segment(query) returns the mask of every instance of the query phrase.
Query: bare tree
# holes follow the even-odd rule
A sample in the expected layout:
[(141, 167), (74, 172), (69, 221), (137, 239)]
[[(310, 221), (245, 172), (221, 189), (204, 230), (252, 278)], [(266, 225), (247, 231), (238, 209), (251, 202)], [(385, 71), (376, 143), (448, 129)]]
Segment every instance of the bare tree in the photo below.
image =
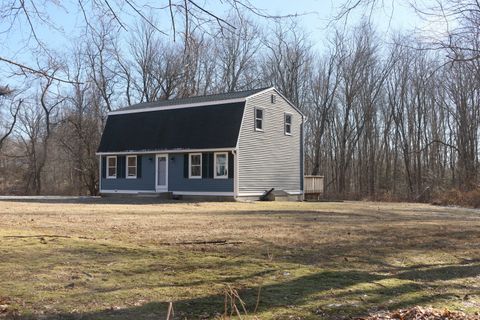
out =
[(161, 84), (162, 80), (158, 69), (161, 59), (161, 54), (162, 50), (160, 40), (154, 29), (150, 24), (141, 23), (135, 33), (132, 34), (130, 44), (130, 49), (134, 62), (135, 73), (140, 77), (138, 83), (135, 82), (135, 87), (139, 94), (141, 102), (149, 102), (159, 100), (161, 93)]
[[(66, 99), (60, 95), (53, 78), (46, 78), (41, 81), (40, 86), (41, 90), (35, 102), (30, 104), (21, 114), (20, 121), (22, 125), (20, 129), (20, 138), (24, 143), (29, 163), (29, 169), (27, 173), (27, 189), (31, 189), (36, 195), (41, 194), (42, 190), (42, 178), (43, 170), (47, 161), (50, 144), (55, 124), (54, 120), (58, 112), (57, 108)], [(54, 75), (61, 67), (52, 62), (52, 74)]]
[(311, 45), (308, 40), (305, 33), (301, 30), (295, 21), (288, 25), (276, 24), (275, 30), (264, 40), (264, 44), (267, 48), (266, 54), (262, 63), (263, 83), (268, 85), (277, 87), (288, 99), (298, 106), (302, 107), (306, 91), (312, 59)]
[[(4, 119), (0, 118), (0, 120), (4, 120), (2, 124), (3, 126), (2, 131), (0, 131), (0, 152), (4, 143), (7, 139), (13, 132), (18, 119), (18, 115), (23, 102), (22, 98), (16, 99), (8, 97), (2, 98), (0, 96), (0, 113), (3, 108), (7, 109), (6, 113), (0, 114), (0, 117), (3, 117)], [(8, 89), (8, 95), (12, 95), (14, 93)]]
[(260, 28), (249, 19), (243, 16), (238, 16), (232, 15), (228, 20), (237, 26), (236, 31), (225, 33), (220, 29), (217, 31), (219, 40), (215, 42), (215, 56), (217, 57), (219, 72), (219, 84), (218, 91), (223, 92), (228, 92), (241, 90), (254, 87), (256, 78), (253, 74), (256, 66), (255, 60), (260, 48)]
[(95, 154), (100, 138), (102, 127), (101, 121), (102, 117), (98, 113), (99, 111), (97, 98), (95, 94), (95, 86), (93, 83), (86, 81), (88, 70), (82, 54), (82, 49), (78, 48), (74, 56), (73, 62), (69, 67), (69, 73), (71, 78), (75, 80), (75, 84), (69, 94), (62, 111), (61, 120), (56, 129), (56, 133), (55, 138), (61, 148), (68, 155), (69, 161), (66, 165), (70, 168), (74, 178), (71, 185), (75, 187), (75, 193), (82, 194), (87, 190), (90, 195), (96, 195), (98, 192), (98, 160)]
[(115, 99), (115, 89), (118, 82), (119, 76), (113, 64), (115, 60), (115, 48), (116, 34), (112, 24), (101, 19), (96, 26), (92, 26), (90, 35), (86, 40), (86, 44), (85, 53), (89, 68), (89, 78), (95, 86), (96, 92), (102, 101), (102, 107), (105, 112), (113, 110), (113, 99)]
[(339, 74), (339, 66), (341, 59), (337, 51), (337, 46), (333, 43), (333, 48), (328, 54), (317, 61), (317, 67), (311, 76), (307, 99), (311, 102), (304, 107), (308, 119), (307, 132), (308, 146), (311, 148), (309, 153), (311, 166), (311, 174), (316, 175), (320, 174), (324, 142), (323, 141), (324, 135), (327, 128), (328, 122), (333, 120), (331, 115), (332, 111), (335, 107), (337, 92), (340, 83)]

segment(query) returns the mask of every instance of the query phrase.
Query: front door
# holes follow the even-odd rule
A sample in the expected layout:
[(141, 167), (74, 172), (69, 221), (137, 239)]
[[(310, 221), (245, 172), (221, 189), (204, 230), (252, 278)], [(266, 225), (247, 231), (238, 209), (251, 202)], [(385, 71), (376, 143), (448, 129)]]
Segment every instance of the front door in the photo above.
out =
[(168, 155), (166, 154), (157, 154), (156, 159), (156, 191), (159, 192), (167, 192), (168, 190)]

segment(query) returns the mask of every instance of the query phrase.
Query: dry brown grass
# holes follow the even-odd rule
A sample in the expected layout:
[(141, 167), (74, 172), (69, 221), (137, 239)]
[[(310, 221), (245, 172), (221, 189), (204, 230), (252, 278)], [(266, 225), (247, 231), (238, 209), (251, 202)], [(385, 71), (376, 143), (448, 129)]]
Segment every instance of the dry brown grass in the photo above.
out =
[[(474, 210), (436, 207), (422, 204), (356, 202), (334, 203), (300, 203), (288, 202), (219, 203), (111, 204), (100, 201), (91, 203), (0, 202), (0, 273), (4, 279), (0, 284), (0, 305), (8, 305), (2, 316), (19, 312), (21, 318), (71, 319), (124, 318), (158, 319), (166, 316), (169, 301), (173, 301), (176, 318), (213, 318), (224, 313), (224, 294), (227, 287), (237, 289), (250, 314), (255, 308), (260, 287), (261, 295), (256, 316), (262, 319), (287, 319), (291, 317), (304, 319), (329, 318), (364, 315), (379, 309), (394, 309), (418, 305), (429, 305), (474, 313), (480, 306), (480, 213)], [(226, 245), (176, 245), (182, 241), (228, 240)], [(11, 238), (20, 235), (61, 235), (69, 238), (41, 237)]]

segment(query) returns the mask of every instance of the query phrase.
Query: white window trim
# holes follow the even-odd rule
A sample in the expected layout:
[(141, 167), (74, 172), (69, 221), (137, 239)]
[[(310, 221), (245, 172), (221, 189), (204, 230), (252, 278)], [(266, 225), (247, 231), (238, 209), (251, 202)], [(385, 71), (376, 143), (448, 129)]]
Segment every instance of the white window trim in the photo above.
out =
[[(126, 156), (126, 170), (125, 175), (126, 179), (136, 179), (138, 174), (138, 170), (137, 155), (128, 155), (130, 156)], [(129, 167), (128, 163), (129, 158), (134, 158), (135, 160), (135, 174), (134, 176), (130, 176), (128, 175), (129, 169), (128, 171)]]
[[(254, 110), (254, 127), (255, 131), (264, 132), (264, 127), (265, 111), (263, 108), (255, 107)], [(257, 110), (262, 110), (262, 118), (257, 118)], [(257, 120), (261, 120), (262, 122), (262, 128), (257, 128)]]
[[(284, 113), (284, 134), (290, 136), (292, 135), (292, 129), (293, 115), (290, 113)], [(290, 132), (287, 132), (287, 124), (286, 120), (288, 114), (290, 117)]]
[[(228, 179), (228, 156), (229, 158), (228, 152), (216, 152), (218, 153), (214, 153), (214, 178), (217, 179)], [(219, 155), (225, 155), (226, 157), (226, 175), (220, 176), (217, 175), (217, 171), (216, 167), (217, 161), (217, 156)]]
[[(189, 179), (201, 179), (202, 177), (202, 153), (189, 153), (189, 158), (188, 156), (189, 161), (188, 168), (189, 175)], [(192, 156), (200, 156), (200, 162), (199, 167), (200, 165), (200, 175), (198, 176), (193, 176), (192, 173)]]
[[(109, 179), (116, 179), (117, 177), (118, 167), (118, 163), (117, 156), (107, 156), (106, 159), (106, 178)], [(109, 164), (109, 159), (115, 159), (115, 175), (109, 175), (109, 171), (110, 167)]]

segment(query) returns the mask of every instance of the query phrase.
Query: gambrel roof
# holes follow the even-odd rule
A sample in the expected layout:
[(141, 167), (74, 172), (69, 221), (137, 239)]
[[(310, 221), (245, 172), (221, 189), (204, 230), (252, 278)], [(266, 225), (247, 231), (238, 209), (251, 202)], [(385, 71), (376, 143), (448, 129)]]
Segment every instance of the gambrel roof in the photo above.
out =
[(183, 105), (202, 103), (215, 102), (229, 100), (245, 99), (245, 98), (265, 90), (269, 89), (270, 87), (241, 91), (216, 94), (208, 95), (197, 96), (167, 100), (163, 100), (159, 101), (142, 103), (137, 104), (127, 107), (122, 108), (113, 112), (114, 113), (118, 113), (126, 111), (133, 111), (143, 109)]
[(98, 151), (99, 153), (114, 152), (171, 150), (178, 149), (200, 149), (223, 148), (235, 148), (241, 124), (245, 102), (236, 102), (236, 103), (155, 111), (113, 115), (109, 115), (107, 121)]
[(281, 95), (275, 88), (263, 88), (251, 90), (194, 97), (138, 104), (123, 108), (109, 113), (97, 153), (140, 152), (171, 150), (225, 149), (235, 148), (237, 143), (247, 98), (251, 97), (263, 91), (272, 90)]

